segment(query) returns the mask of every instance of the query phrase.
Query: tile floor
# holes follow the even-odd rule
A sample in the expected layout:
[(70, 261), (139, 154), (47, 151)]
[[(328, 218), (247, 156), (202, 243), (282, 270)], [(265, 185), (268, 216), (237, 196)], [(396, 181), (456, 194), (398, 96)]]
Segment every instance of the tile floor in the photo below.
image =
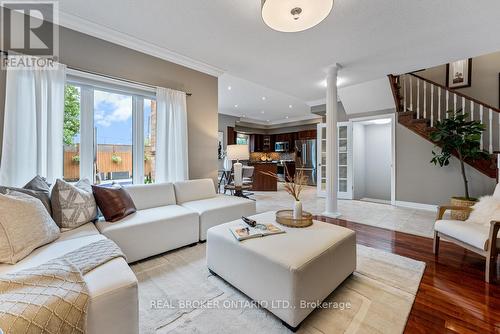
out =
[[(354, 222), (412, 234), (433, 238), (433, 227), (436, 213), (428, 211), (397, 207), (385, 204), (353, 200), (339, 200), (339, 210), (342, 215), (340, 218)], [(254, 192), (252, 198), (256, 199), (258, 212), (291, 208), (293, 204), (291, 197), (285, 192), (281, 183), (277, 192)], [(314, 214), (320, 214), (324, 211), (325, 203), (325, 199), (316, 197), (316, 187), (306, 187), (302, 194), (303, 209)]]

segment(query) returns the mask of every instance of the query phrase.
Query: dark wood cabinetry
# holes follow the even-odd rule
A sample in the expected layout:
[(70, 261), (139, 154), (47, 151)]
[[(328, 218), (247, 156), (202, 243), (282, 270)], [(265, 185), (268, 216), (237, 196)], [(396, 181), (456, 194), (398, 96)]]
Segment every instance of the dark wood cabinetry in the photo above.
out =
[(277, 191), (277, 180), (269, 175), (263, 174), (263, 172), (268, 172), (277, 173), (277, 163), (268, 163), (252, 162), (248, 164), (255, 167), (254, 171), (253, 182), (252, 190), (259, 191)]
[(227, 130), (227, 145), (231, 145), (236, 144), (236, 133), (234, 127), (229, 127), (228, 125)]
[(317, 137), (317, 130), (313, 129), (315, 130), (307, 130), (298, 132), (298, 138), (299, 140), (316, 139)]
[[(288, 152), (295, 152), (295, 141), (297, 140), (316, 139), (317, 132), (314, 128), (314, 130), (307, 130), (299, 132), (277, 134), (273, 135), (257, 134), (249, 134), (249, 146), (250, 152), (275, 152), (275, 142), (288, 142), (289, 146)], [(228, 126), (228, 144), (233, 142), (229, 140), (234, 140), (236, 143), (236, 133), (233, 128), (232, 134), (231, 134)]]
[(276, 139), (275, 135), (250, 134), (252, 135), (249, 135), (249, 144), (250, 152), (273, 152), (276, 140)]

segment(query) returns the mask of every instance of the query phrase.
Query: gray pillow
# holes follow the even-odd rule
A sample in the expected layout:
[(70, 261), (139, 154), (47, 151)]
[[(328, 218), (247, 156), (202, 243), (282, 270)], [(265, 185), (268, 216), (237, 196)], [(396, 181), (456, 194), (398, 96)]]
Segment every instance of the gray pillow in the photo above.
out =
[(10, 191), (16, 191), (28, 195), (32, 196), (40, 200), (45, 207), (49, 214), (52, 215), (51, 203), (49, 194), (50, 190), (50, 185), (41, 176), (37, 176), (30, 181), (22, 188), (0, 186), (0, 194), (6, 194)]
[(60, 233), (59, 229), (39, 200), (29, 195), (14, 191), (9, 191), (7, 195), (0, 195), (0, 262), (5, 263), (14, 264), (28, 255), (35, 249), (53, 241), (59, 237)]
[(94, 221), (97, 216), (97, 206), (92, 191), (91, 185), (88, 179), (81, 180), (74, 185), (58, 179), (55, 184), (52, 190), (51, 199), (53, 217), (57, 225), (63, 229), (73, 229), (86, 223)]

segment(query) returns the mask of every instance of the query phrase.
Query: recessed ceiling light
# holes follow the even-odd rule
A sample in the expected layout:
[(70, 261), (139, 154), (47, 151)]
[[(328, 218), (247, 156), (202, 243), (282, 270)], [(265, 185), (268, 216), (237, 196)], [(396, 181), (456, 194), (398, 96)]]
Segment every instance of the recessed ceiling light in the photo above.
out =
[(236, 108), (238, 108), (238, 104), (237, 104), (233, 106)]
[(246, 118), (246, 115), (244, 114), (241, 116), (244, 118)]
[(262, 100), (266, 100), (266, 97), (264, 96), (263, 95)]
[(270, 122), (270, 120), (267, 120), (267, 122)]
[(288, 116), (284, 117), (287, 119), (290, 117)]
[(262, 109), (261, 114), (264, 114), (266, 112), (263, 110)]
[(289, 105), (289, 108), (292, 109), (293, 107), (293, 105)]
[(227, 87), (228, 90), (232, 90), (232, 87), (230, 86)]

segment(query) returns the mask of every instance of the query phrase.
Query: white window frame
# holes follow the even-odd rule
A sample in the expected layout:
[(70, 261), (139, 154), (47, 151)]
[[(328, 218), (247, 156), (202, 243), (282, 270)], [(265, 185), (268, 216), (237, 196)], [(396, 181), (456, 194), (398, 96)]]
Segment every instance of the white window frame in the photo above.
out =
[(80, 178), (88, 178), (91, 182), (96, 183), (96, 178), (95, 167), (97, 150), (95, 133), (94, 128), (94, 91), (97, 90), (118, 94), (132, 96), (132, 102), (132, 180), (133, 184), (144, 184), (144, 100), (149, 99), (156, 100), (156, 89), (152, 87), (86, 72), (70, 69), (68, 69), (66, 84), (72, 85), (80, 88), (81, 93), (80, 104)]

